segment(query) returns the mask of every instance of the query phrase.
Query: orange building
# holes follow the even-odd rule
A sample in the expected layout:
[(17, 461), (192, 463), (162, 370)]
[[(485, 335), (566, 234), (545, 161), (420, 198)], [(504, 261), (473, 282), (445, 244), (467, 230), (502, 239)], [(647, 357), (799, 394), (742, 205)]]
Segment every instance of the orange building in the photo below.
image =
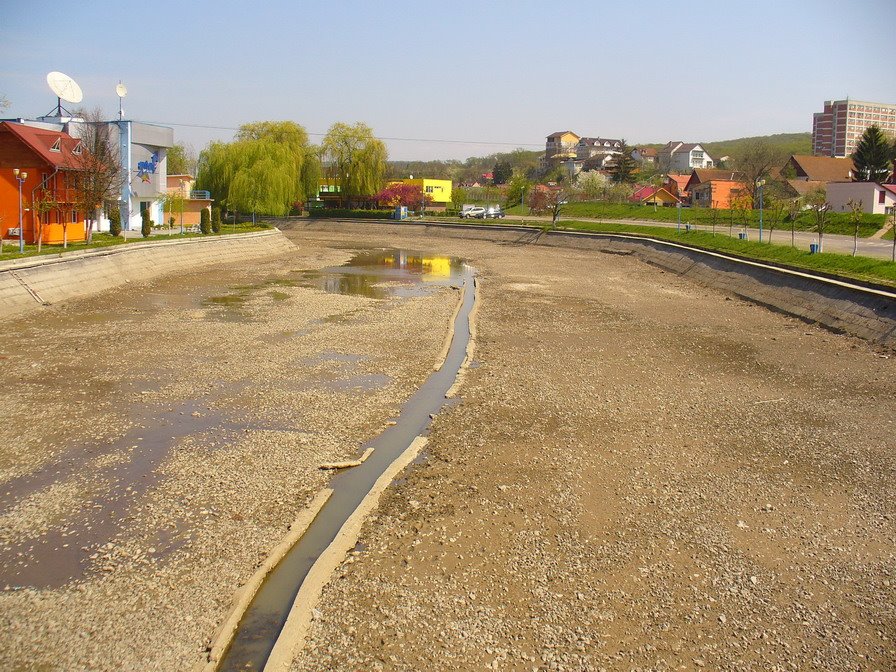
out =
[(692, 205), (699, 207), (727, 209), (731, 207), (732, 201), (745, 191), (744, 178), (741, 173), (717, 169), (695, 169), (692, 173), (686, 187), (690, 195)]
[(0, 122), (0, 235), (6, 242), (19, 240), (20, 184), (13, 170), (18, 169), (20, 177), (27, 174), (27, 178), (21, 183), (21, 203), (23, 238), (26, 243), (33, 244), (37, 242), (38, 234), (43, 243), (59, 243), (86, 240), (85, 218), (75, 209), (76, 183), (75, 176), (79, 166), (79, 157), (84, 149), (79, 140), (61, 131), (8, 122)]
[(166, 176), (166, 187), (167, 195), (164, 208), (166, 218), (165, 223), (166, 227), (170, 222), (170, 217), (174, 218), (176, 227), (188, 227), (200, 225), (202, 209), (211, 212), (212, 200), (208, 191), (198, 191), (193, 189), (195, 178), (187, 174), (175, 174)]

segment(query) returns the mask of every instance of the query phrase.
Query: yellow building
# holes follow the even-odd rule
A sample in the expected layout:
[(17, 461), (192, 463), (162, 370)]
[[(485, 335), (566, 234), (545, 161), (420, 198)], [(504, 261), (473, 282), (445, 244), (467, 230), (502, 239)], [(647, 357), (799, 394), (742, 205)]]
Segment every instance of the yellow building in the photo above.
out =
[(448, 180), (421, 178), (416, 179), (412, 178), (408, 178), (392, 182), (414, 185), (420, 187), (424, 193), (430, 196), (432, 205), (436, 207), (445, 207), (452, 202), (452, 182)]

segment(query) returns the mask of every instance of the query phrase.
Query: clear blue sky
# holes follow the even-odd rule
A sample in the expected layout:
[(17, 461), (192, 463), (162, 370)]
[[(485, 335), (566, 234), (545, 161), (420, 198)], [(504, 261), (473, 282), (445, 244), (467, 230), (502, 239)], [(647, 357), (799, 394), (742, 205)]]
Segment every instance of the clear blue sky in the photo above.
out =
[(49, 112), (56, 104), (44, 76), (54, 69), (72, 76), (83, 88), (85, 108), (101, 107), (110, 118), (117, 116), (115, 86), (120, 79), (128, 88), (125, 117), (175, 126), (175, 137), (200, 150), (211, 140), (231, 140), (235, 126), (252, 121), (290, 119), (303, 125), (316, 143), (332, 123), (364, 121), (386, 140), (391, 159), (463, 158), (515, 148), (539, 149), (552, 131), (571, 130), (581, 135), (624, 138), (630, 142), (709, 141), (775, 133), (811, 131), (812, 113), (820, 110), (825, 99), (855, 98), (896, 104), (896, 75), (893, 67), (896, 3), (892, 0), (788, 0), (741, 2), (718, 0), (615, 2), (601, 0), (558, 2), (501, 1), (413, 2), (243, 2), (192, 0), (136, 3), (95, 0), (66, 7), (6, 1), (0, 11), (0, 91), (12, 103), (4, 117), (35, 117)]

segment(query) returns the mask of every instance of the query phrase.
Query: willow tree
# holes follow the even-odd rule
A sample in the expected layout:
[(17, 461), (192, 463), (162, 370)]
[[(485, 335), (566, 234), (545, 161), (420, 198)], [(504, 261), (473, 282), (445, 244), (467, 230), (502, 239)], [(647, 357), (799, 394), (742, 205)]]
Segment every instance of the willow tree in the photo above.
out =
[(230, 148), (231, 159), (238, 167), (229, 186), (227, 202), (229, 207), (239, 211), (283, 216), (289, 213), (292, 203), (299, 198), (300, 174), (297, 170), (293, 155), (288, 147), (269, 139), (259, 140), (239, 141), (232, 144)]
[(344, 203), (349, 204), (360, 197), (371, 197), (380, 190), (386, 170), (388, 154), (384, 143), (375, 137), (371, 128), (360, 122), (352, 126), (338, 122), (332, 125), (322, 143), (323, 156), (338, 181), (341, 196)]
[(241, 125), (236, 137), (238, 141), (256, 141), (269, 140), (288, 148), (294, 162), (299, 184), (298, 196), (295, 200), (304, 200), (310, 197), (316, 197), (319, 187), (319, 181), (321, 173), (318, 148), (310, 144), (307, 133), (302, 126), (291, 121), (264, 121)]
[(199, 187), (210, 191), (215, 199), (230, 209), (246, 212), (259, 213), (281, 216), (289, 212), (294, 203), (316, 194), (320, 172), (316, 149), (310, 145), (304, 128), (293, 122), (259, 122), (241, 126), (233, 143), (212, 143), (200, 154), (197, 181)]

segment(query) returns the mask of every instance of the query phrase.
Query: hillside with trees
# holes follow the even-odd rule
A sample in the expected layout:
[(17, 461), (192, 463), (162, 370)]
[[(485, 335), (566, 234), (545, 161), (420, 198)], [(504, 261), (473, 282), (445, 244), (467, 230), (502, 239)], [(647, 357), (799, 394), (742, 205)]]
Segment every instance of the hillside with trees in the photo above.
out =
[[(390, 179), (406, 178), (411, 175), (436, 179), (450, 179), (456, 183), (479, 181), (484, 173), (493, 173), (496, 167), (503, 168), (502, 164), (509, 163), (515, 175), (523, 175), (531, 179), (535, 178), (540, 159), (544, 154), (543, 150), (525, 150), (520, 148), (509, 152), (489, 154), (481, 157), (470, 157), (465, 160), (401, 161), (389, 161), (386, 175)], [(811, 133), (783, 133), (764, 136), (754, 136), (722, 141), (700, 143), (715, 160), (743, 154), (749, 146), (761, 141), (781, 155), (812, 154)], [(658, 149), (665, 143), (632, 143), (631, 147), (652, 147)]]

